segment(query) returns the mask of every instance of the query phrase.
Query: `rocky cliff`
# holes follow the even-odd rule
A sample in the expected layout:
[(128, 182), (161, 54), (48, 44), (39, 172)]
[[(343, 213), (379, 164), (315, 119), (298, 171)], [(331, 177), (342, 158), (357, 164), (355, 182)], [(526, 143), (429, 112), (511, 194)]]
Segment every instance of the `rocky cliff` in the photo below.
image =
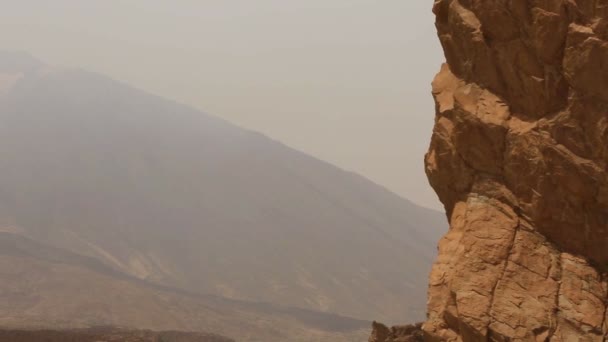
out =
[(606, 320), (608, 248), (608, 180), (606, 169), (608, 162), (608, 1), (593, 0), (437, 0), (434, 4), (437, 28), (447, 61), (433, 83), (433, 94), (436, 100), (436, 124), (426, 162), (428, 178), (445, 206), (452, 227), (439, 244), (439, 256), (432, 271), (429, 290), (428, 319), (423, 327), (428, 341), (603, 341), (608, 331)]

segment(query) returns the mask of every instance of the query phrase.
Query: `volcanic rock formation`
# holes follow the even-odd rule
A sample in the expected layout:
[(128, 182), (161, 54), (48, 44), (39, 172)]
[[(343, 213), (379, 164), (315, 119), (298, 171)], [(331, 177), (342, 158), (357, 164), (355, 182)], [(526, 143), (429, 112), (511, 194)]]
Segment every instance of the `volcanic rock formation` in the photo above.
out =
[(430, 149), (426, 157), (426, 171), (431, 184), (445, 206), (451, 226), (449, 232), (440, 242), (438, 259), (433, 268), (429, 290), (428, 319), (423, 328), (429, 341), (604, 341), (608, 330), (606, 321), (608, 246), (608, 57), (608, 6), (606, 1), (576, 0), (436, 0), (433, 9), (437, 17), (436, 25), (447, 61), (433, 83), (433, 92), (436, 102), (436, 123)]

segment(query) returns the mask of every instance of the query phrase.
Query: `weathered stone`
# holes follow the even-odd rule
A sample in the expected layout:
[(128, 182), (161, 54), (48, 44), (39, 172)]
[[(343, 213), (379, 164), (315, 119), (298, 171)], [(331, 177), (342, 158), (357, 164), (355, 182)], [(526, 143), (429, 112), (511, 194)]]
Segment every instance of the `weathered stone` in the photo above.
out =
[(368, 341), (371, 342), (420, 342), (424, 341), (423, 337), (423, 333), (421, 329), (422, 325), (421, 323), (410, 325), (396, 326), (389, 328), (383, 324), (374, 321), (372, 325), (373, 329), (372, 333)]
[(607, 337), (606, 308), (608, 296), (608, 174), (608, 1), (573, 0), (436, 0), (433, 9), (437, 17), (436, 24), (447, 62), (433, 82), (433, 94), (436, 101), (436, 123), (426, 162), (427, 176), (447, 211), (451, 227), (439, 245), (439, 256), (430, 275), (428, 319), (423, 328), (428, 341), (603, 341)]

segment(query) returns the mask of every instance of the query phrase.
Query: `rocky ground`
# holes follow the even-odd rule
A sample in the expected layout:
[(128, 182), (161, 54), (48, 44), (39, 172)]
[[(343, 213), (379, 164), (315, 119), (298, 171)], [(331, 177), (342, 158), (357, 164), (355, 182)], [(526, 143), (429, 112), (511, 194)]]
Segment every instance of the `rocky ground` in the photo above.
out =
[(125, 330), (113, 328), (93, 328), (91, 329), (57, 331), (53, 330), (0, 330), (0, 341), (23, 342), (130, 342), (234, 342), (234, 340), (211, 334), (187, 332), (175, 332), (169, 331), (163, 332), (141, 331)]
[(422, 323), (411, 325), (396, 326), (389, 328), (383, 324), (377, 322), (373, 322), (373, 330), (368, 342), (420, 342), (424, 341), (422, 327)]

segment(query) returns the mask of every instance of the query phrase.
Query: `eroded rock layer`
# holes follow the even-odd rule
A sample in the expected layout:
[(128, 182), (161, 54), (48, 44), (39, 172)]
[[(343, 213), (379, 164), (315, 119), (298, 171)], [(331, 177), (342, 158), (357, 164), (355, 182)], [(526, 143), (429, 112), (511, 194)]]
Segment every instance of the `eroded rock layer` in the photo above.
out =
[(429, 291), (428, 320), (423, 327), (429, 341), (604, 341), (608, 331), (606, 320), (608, 253), (608, 180), (606, 169), (608, 162), (608, 0), (436, 0), (434, 6), (439, 36), (447, 61), (433, 83), (437, 115), (431, 146), (426, 158), (426, 170), (430, 181), (446, 208), (451, 227), (439, 246), (439, 256), (432, 271)]

